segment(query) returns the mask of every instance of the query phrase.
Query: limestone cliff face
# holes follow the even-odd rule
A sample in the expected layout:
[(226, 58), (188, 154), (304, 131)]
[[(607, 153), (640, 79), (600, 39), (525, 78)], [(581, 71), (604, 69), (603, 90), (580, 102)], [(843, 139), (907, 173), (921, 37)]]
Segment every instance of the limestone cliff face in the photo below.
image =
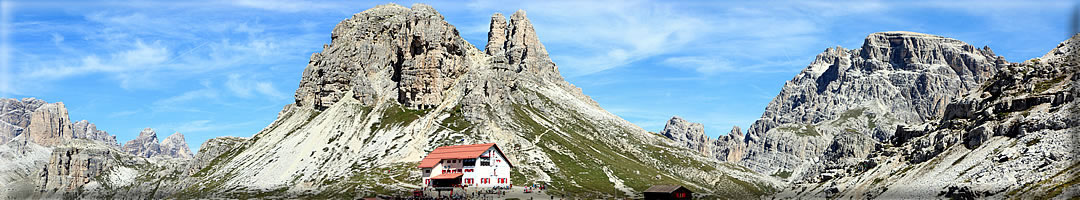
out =
[(29, 125), (32, 113), (39, 107), (47, 103), (43, 100), (32, 98), (25, 98), (21, 100), (4, 98), (5, 99), (0, 99), (0, 113), (5, 113), (0, 116), (0, 143), (5, 143), (23, 133), (28, 125)]
[(351, 92), (351, 98), (358, 99), (367, 106), (386, 99), (398, 102), (411, 109), (426, 109), (434, 106), (443, 100), (443, 93), (468, 65), (465, 59), (466, 49), (474, 48), (460, 37), (456, 29), (445, 21), (439, 13), (429, 6), (422, 5), (412, 9), (396, 6), (381, 6), (355, 15), (351, 18), (341, 22), (335, 27), (331, 36), (331, 44), (325, 45), (322, 52), (314, 53), (301, 79), (300, 87), (296, 92), (296, 105), (323, 110), (332, 105)]
[(816, 123), (835, 118), (845, 111), (865, 107), (892, 113), (895, 120), (907, 123), (923, 122), (943, 112), (948, 101), (967, 91), (977, 88), (978, 84), (990, 77), (1006, 62), (1003, 57), (996, 56), (988, 47), (976, 48), (959, 40), (932, 35), (908, 32), (882, 32), (869, 35), (861, 48), (852, 50), (837, 47), (828, 49), (817, 57), (809, 66), (784, 86), (780, 93), (767, 107), (761, 119), (754, 123), (749, 130), (750, 140), (756, 139), (770, 129), (780, 124), (801, 124)]
[(720, 136), (715, 139), (708, 138), (704, 131), (703, 125), (699, 123), (688, 122), (680, 117), (674, 115), (668, 122), (665, 127), (659, 134), (676, 142), (678, 146), (686, 147), (702, 154), (707, 157), (712, 157), (722, 161), (737, 162), (742, 159), (742, 152), (745, 152), (746, 145), (743, 140), (744, 136), (739, 126), (734, 126), (728, 134)]
[(138, 137), (124, 144), (123, 150), (134, 155), (146, 158), (149, 158), (160, 155), (174, 158), (191, 159), (193, 156), (182, 134), (178, 132), (167, 137), (163, 142), (159, 142), (155, 131), (150, 128), (146, 128), (141, 131)]
[(177, 132), (165, 138), (160, 144), (160, 148), (161, 154), (171, 157), (185, 159), (189, 159), (193, 158), (192, 153), (187, 144), (183, 134)]
[(946, 198), (981, 198), (994, 199), (1017, 198), (1066, 198), (1080, 195), (1080, 185), (1075, 184), (1080, 171), (1077, 167), (1080, 119), (1077, 115), (1080, 111), (1076, 96), (1080, 91), (1077, 82), (1080, 78), (1080, 57), (1076, 54), (1080, 46), (1080, 35), (1075, 35), (1042, 57), (1023, 62), (1004, 65), (1000, 71), (946, 105), (944, 110), (929, 122), (900, 126), (887, 146), (878, 148), (865, 155), (864, 151), (836, 145), (841, 150), (825, 154), (829, 157), (848, 152), (863, 161), (856, 167), (821, 169), (825, 176), (807, 177), (780, 195), (819, 198), (873, 198), (902, 199), (935, 197)]
[[(0, 118), (0, 141), (5, 143), (19, 135), (27, 133), (27, 138), (40, 145), (49, 146), (56, 146), (72, 139), (78, 138), (101, 142), (108, 145), (118, 147), (115, 137), (102, 130), (98, 130), (94, 124), (84, 120), (71, 123), (68, 117), (66, 107), (61, 103), (48, 103), (43, 100), (32, 98), (25, 98), (20, 101), (16, 99), (0, 99), (0, 112), (4, 113)], [(34, 131), (29, 131), (30, 127), (34, 127)]]
[(44, 104), (35, 110), (31, 115), (30, 122), (27, 126), (25, 133), (30, 141), (40, 145), (49, 147), (59, 145), (74, 138), (74, 133), (71, 122), (68, 118), (68, 113), (62, 102)]
[[(136, 156), (121, 150), (113, 136), (104, 131), (97, 129), (96, 125), (85, 120), (71, 123), (63, 103), (51, 103), (31, 98), (20, 101), (13, 99), (0, 99), (0, 109), (7, 111), (0, 119), (5, 123), (0, 123), (3, 133), (16, 135), (0, 144), (0, 199), (54, 199), (74, 197), (96, 199), (137, 199), (160, 198), (176, 192), (177, 179), (185, 164), (183, 159), (174, 159), (169, 156), (160, 156), (148, 159), (145, 155)], [(176, 134), (166, 139), (164, 146), (181, 156), (185, 151), (188, 159), (192, 156), (184, 143), (182, 135)], [(129, 148), (133, 148), (137, 145), (128, 144)]]
[(86, 148), (72, 147), (75, 145), (70, 145), (54, 149), (49, 159), (49, 163), (43, 171), (42, 184), (39, 188), (46, 189), (57, 189), (63, 191), (76, 191), (106, 171), (112, 168), (115, 163), (109, 162), (115, 152), (107, 148)]
[(98, 130), (95, 124), (91, 123), (86, 120), (82, 120), (73, 124), (74, 138), (79, 138), (86, 139), (94, 141), (98, 141), (102, 143), (116, 148), (120, 148), (119, 144), (118, 144), (114, 135), (109, 135), (106, 131)]
[(706, 141), (711, 141), (705, 134), (703, 125), (699, 123), (688, 122), (680, 117), (674, 115), (668, 122), (660, 133), (660, 134), (686, 146), (691, 149), (702, 152), (706, 152), (705, 149), (710, 149), (711, 143)]
[[(747, 147), (744, 151), (727, 151), (727, 154), (743, 154), (740, 163), (762, 173), (776, 173), (783, 170), (812, 168), (807, 164), (818, 163), (826, 151), (847, 149), (856, 152), (864, 152), (873, 149), (875, 145), (856, 145), (861, 144), (874, 144), (889, 141), (897, 125), (926, 122), (945, 112), (949, 101), (960, 96), (970, 90), (978, 88), (980, 83), (992, 77), (1007, 61), (993, 53), (988, 47), (976, 48), (959, 40), (926, 34), (907, 32), (882, 32), (869, 35), (859, 49), (830, 48), (819, 54), (809, 66), (785, 84), (780, 93), (767, 107), (760, 120), (751, 125), (744, 139)], [(863, 134), (870, 137), (854, 137), (834, 138), (850, 132)], [(838, 155), (859, 156), (846, 150)], [(852, 145), (840, 147), (830, 148), (831, 144)], [(850, 141), (859, 138), (872, 141)]]
[(140, 157), (148, 158), (161, 153), (160, 149), (160, 145), (157, 138), (156, 133), (152, 128), (146, 128), (140, 132), (138, 136), (134, 139), (125, 143), (123, 146), (124, 151)]

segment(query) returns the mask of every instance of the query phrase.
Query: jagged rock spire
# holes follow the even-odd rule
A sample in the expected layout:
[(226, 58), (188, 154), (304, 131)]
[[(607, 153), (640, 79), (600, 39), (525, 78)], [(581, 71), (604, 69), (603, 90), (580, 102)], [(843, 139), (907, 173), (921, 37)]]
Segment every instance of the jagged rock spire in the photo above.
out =
[(167, 137), (162, 141), (160, 145), (161, 153), (162, 154), (172, 157), (185, 159), (189, 159), (193, 157), (192, 153), (187, 144), (184, 135), (179, 132), (175, 132), (175, 133)]
[[(491, 18), (488, 36), (488, 42), (485, 48), (485, 52), (487, 55), (496, 56), (496, 58), (501, 58), (502, 63), (506, 62), (505, 57), (505, 46), (507, 45), (508, 27), (507, 20), (503, 14), (499, 13), (494, 13)], [(498, 63), (500, 62), (496, 61)]]
[(511, 15), (509, 23), (507, 23), (505, 17), (499, 13), (494, 14), (491, 19), (491, 23), (488, 38), (488, 43), (485, 49), (487, 55), (494, 56), (493, 60), (496, 64), (507, 63), (506, 68), (517, 72), (528, 72), (537, 75), (539, 78), (562, 81), (563, 80), (554, 62), (550, 59), (545, 47), (540, 41), (530, 20), (528, 19), (524, 10), (519, 10)]

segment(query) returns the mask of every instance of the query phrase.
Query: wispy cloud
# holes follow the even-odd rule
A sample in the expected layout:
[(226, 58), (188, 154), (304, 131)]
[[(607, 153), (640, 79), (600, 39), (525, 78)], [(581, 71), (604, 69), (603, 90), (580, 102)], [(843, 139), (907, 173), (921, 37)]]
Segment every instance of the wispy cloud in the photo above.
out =
[(853, 12), (850, 8), (829, 4), (802, 4), (718, 3), (725, 5), (701, 9), (696, 4), (710, 4), (697, 2), (691, 3), (635, 1), (626, 2), (590, 1), (579, 2), (555, 1), (512, 3), (486, 1), (480, 0), (469, 4), (472, 8), (480, 10), (503, 10), (520, 8), (528, 11), (539, 35), (550, 51), (563, 52), (552, 56), (566, 75), (573, 76), (586, 75), (646, 60), (674, 56), (683, 58), (670, 58), (669, 63), (694, 64), (692, 68), (700, 72), (714, 72), (743, 70), (747, 61), (759, 61), (773, 59), (777, 52), (785, 52), (820, 43), (820, 35), (826, 27), (827, 17), (847, 15), (853, 13), (875, 11), (884, 7), (876, 3), (852, 4)]
[(6, 97), (13, 93), (16, 93), (10, 82), (12, 80), (10, 76), (11, 64), (11, 54), (12, 50), (10, 38), (12, 31), (12, 23), (15, 3), (12, 1), (0, 1), (0, 96)]
[(108, 117), (113, 118), (124, 117), (133, 115), (138, 113), (140, 111), (138, 110), (129, 110), (127, 111), (123, 111), (113, 112), (107, 115)]
[(334, 3), (330, 2), (316, 2), (301, 0), (235, 0), (237, 1), (230, 1), (237, 6), (255, 8), (274, 11), (285, 12), (315, 11), (323, 10), (336, 7)]
[(282, 99), (286, 98), (285, 94), (274, 88), (273, 83), (268, 81), (261, 81), (257, 80), (253, 77), (240, 75), (241, 74), (230, 74), (225, 85), (233, 94), (239, 97), (248, 98), (255, 97), (256, 94), (263, 95), (271, 98)]
[[(82, 58), (81, 62), (74, 66), (60, 66), (54, 67), (42, 66), (26, 72), (21, 75), (27, 78), (40, 80), (43, 79), (47, 80), (60, 79), (78, 75), (85, 75), (98, 72), (113, 73), (119, 77), (127, 77), (132, 76), (128, 73), (150, 70), (153, 70), (165, 61), (169, 59), (169, 50), (163, 46), (158, 42), (147, 44), (140, 40), (136, 40), (130, 44), (130, 49), (114, 53), (103, 59), (95, 55), (87, 56)], [(59, 43), (63, 39), (53, 39)]]

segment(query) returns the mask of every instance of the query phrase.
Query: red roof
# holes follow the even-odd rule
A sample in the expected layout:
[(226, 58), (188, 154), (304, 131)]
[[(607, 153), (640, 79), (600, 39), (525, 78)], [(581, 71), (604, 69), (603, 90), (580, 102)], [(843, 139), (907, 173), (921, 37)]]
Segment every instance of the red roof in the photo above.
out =
[(495, 143), (488, 143), (484, 144), (459, 145), (451, 146), (446, 146), (438, 147), (431, 152), (423, 159), (418, 167), (421, 168), (431, 168), (438, 164), (442, 159), (471, 159), (480, 157), (484, 152), (493, 146), (502, 155), (501, 149), (499, 149)]
[(444, 173), (446, 174), (441, 174), (431, 178), (432, 179), (455, 179), (462, 176), (464, 174), (462, 173)]

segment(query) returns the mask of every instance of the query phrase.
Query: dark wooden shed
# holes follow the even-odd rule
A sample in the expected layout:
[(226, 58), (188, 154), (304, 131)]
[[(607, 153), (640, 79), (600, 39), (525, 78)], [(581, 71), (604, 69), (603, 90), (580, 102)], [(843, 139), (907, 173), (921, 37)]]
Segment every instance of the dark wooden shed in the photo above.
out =
[(644, 193), (645, 200), (687, 200), (692, 199), (693, 192), (686, 188), (678, 185), (653, 185), (653, 186), (645, 190)]

